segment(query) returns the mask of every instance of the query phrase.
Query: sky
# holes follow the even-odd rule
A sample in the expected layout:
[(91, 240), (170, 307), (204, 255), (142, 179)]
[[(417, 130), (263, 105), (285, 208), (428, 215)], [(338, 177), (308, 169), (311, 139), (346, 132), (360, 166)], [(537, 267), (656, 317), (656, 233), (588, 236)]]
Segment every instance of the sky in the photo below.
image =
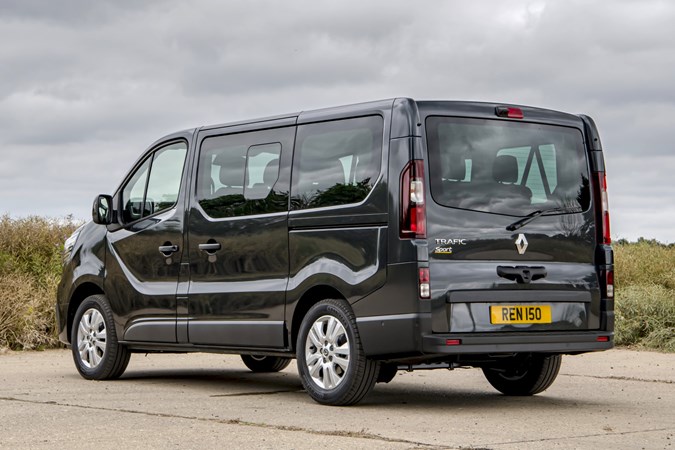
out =
[(605, 151), (613, 238), (635, 239), (642, 237), (675, 243), (675, 31), (675, 2), (651, 0), (479, 1), (257, 1), (181, 1), (1, 0), (0, 11), (0, 213), (16, 217), (35, 215), (89, 219), (92, 200), (98, 193), (112, 193), (137, 158), (155, 140), (174, 131), (198, 126), (393, 97), (447, 100), (470, 100), (529, 105), (591, 115), (598, 125)]

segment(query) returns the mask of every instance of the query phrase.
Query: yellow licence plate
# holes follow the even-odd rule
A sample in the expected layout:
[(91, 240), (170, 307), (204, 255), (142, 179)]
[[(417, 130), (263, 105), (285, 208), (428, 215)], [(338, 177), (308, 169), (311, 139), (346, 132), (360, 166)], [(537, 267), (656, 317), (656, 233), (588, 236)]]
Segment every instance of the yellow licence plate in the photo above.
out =
[(551, 323), (551, 309), (549, 305), (501, 305), (490, 307), (491, 324), (526, 324)]

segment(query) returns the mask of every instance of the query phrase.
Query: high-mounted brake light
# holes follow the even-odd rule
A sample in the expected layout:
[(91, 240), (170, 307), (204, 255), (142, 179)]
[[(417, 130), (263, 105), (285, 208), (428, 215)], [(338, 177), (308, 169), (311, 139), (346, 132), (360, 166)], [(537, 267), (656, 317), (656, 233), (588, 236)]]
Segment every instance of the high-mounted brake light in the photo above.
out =
[(523, 119), (524, 115), (521, 108), (511, 107), (499, 106), (495, 108), (495, 112), (498, 117), (504, 117), (516, 119)]
[(602, 244), (611, 244), (610, 225), (610, 220), (607, 187), (606, 173), (604, 172), (596, 172), (596, 200), (600, 209), (600, 223), (597, 225), (600, 227), (601, 231)]
[(400, 184), (401, 199), (400, 208), (400, 238), (426, 238), (426, 215), (424, 185), (424, 165), (422, 160), (412, 160), (407, 164), (402, 173)]

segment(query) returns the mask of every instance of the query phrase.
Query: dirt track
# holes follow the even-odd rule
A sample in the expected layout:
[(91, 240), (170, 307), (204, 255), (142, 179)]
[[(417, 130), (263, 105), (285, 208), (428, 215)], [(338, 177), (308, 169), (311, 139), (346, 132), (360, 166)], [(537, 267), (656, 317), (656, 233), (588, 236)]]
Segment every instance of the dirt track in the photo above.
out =
[(294, 363), (279, 374), (252, 374), (236, 356), (196, 354), (188, 355), (134, 355), (124, 378), (113, 382), (92, 382), (79, 378), (68, 351), (0, 354), (0, 448), (245, 448), (397, 448), (458, 447), (501, 449), (544, 448), (675, 448), (675, 355), (621, 350), (606, 352), (564, 358), (560, 377), (549, 390), (532, 398), (507, 398), (492, 389), (478, 370), (400, 372), (391, 384), (379, 384), (360, 406), (346, 408), (324, 407), (313, 402), (302, 390)]

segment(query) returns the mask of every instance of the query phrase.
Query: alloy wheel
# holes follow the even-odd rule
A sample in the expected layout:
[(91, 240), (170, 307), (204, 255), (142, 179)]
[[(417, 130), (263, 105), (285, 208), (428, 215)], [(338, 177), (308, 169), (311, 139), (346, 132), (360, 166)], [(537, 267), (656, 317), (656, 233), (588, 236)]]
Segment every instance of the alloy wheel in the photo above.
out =
[(102, 314), (96, 308), (90, 308), (83, 314), (78, 326), (77, 341), (77, 346), (82, 364), (89, 369), (94, 369), (100, 364), (106, 351), (107, 337), (105, 321)]
[(305, 347), (305, 362), (312, 380), (319, 387), (327, 390), (336, 388), (344, 379), (350, 365), (350, 343), (344, 326), (335, 316), (325, 315), (318, 318), (312, 325), (307, 336)]

